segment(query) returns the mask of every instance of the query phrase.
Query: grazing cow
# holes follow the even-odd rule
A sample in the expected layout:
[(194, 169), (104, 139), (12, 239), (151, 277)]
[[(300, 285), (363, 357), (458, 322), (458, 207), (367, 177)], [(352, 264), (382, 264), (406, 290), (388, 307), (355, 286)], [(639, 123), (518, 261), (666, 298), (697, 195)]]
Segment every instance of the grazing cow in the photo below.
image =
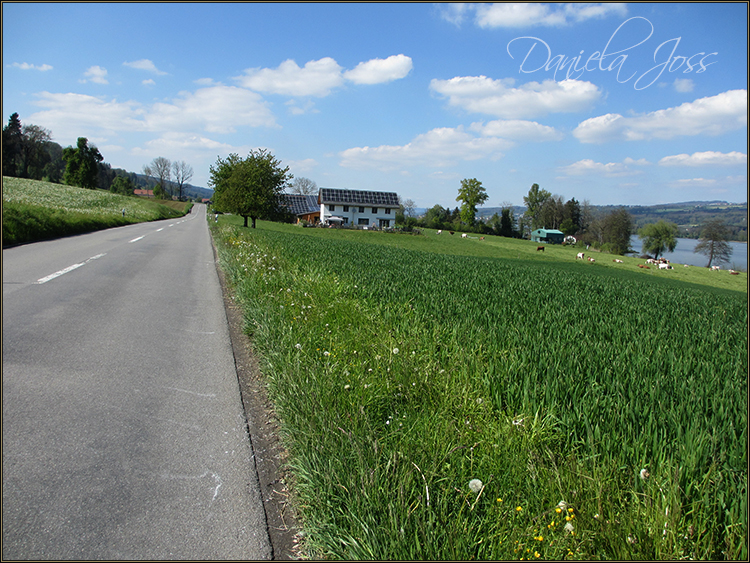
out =
[(658, 266), (660, 270), (663, 269), (667, 270), (673, 268), (667, 263), (659, 263)]
[(544, 246), (538, 246), (536, 250), (539, 251), (544, 251)]
[(619, 259), (614, 259), (613, 262), (619, 263), (623, 263), (623, 261)]
[(578, 253), (576, 259), (580, 259), (583, 260), (584, 258), (584, 254), (585, 253), (582, 252)]
[(591, 257), (588, 257), (587, 259), (588, 261), (593, 263), (594, 261), (595, 263), (595, 259)]
[(439, 236), (442, 232), (442, 230), (438, 230), (437, 233)]
[(461, 236), (463, 237), (461, 238), (468, 238), (467, 234), (465, 233), (464, 232)]
[(638, 267), (644, 269), (650, 269), (650, 266), (643, 264), (638, 264)]
[(720, 270), (720, 266), (712, 266), (711, 269), (713, 271), (715, 271)]
[(453, 235), (454, 233), (454, 231), (449, 231), (450, 235)]
[(479, 238), (481, 239), (479, 240), (483, 240), (486, 238), (483, 236)]
[(739, 275), (739, 272), (732, 270), (729, 271), (730, 275)]

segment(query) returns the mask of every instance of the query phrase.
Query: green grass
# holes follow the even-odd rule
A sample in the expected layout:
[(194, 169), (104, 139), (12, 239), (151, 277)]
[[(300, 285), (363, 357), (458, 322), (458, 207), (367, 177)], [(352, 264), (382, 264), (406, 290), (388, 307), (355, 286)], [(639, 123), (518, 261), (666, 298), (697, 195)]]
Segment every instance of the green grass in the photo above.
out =
[[(431, 233), (421, 236), (301, 228), (260, 222), (257, 230), (237, 228), (238, 218), (223, 217), (218, 225), (211, 223), (223, 266), (245, 311), (247, 324), (279, 417), (294, 476), (294, 500), (303, 519), (308, 555), (336, 559), (596, 559), (747, 558), (747, 295), (730, 274), (689, 267), (678, 280), (667, 276), (678, 272), (639, 271), (635, 261), (618, 264), (602, 253), (594, 264), (575, 261), (575, 249), (548, 247), (543, 254), (529, 241), (463, 239)], [(468, 486), (472, 479), (482, 480), (477, 493)]]
[(113, 194), (102, 190), (90, 190), (34, 180), (7, 177), (3, 177), (3, 246), (50, 239), (135, 223), (169, 218), (184, 215), (191, 206), (181, 202), (160, 202)]

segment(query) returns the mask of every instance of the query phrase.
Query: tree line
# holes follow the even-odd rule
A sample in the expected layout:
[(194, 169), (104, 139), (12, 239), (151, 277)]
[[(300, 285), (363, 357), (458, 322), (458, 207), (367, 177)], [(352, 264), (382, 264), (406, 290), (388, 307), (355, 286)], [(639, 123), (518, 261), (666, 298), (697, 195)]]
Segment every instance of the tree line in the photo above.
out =
[(155, 198), (176, 197), (181, 200), (185, 197), (185, 189), (193, 174), (192, 166), (183, 161), (172, 162), (163, 157), (158, 157), (144, 167), (141, 175), (118, 168), (113, 168), (105, 161), (99, 150), (84, 137), (78, 137), (76, 147), (65, 148), (53, 141), (51, 132), (43, 127), (31, 124), (22, 125), (18, 113), (13, 113), (2, 131), (2, 176), (18, 177), (76, 186), (91, 189), (101, 189), (124, 195), (133, 195), (135, 189), (153, 189)]

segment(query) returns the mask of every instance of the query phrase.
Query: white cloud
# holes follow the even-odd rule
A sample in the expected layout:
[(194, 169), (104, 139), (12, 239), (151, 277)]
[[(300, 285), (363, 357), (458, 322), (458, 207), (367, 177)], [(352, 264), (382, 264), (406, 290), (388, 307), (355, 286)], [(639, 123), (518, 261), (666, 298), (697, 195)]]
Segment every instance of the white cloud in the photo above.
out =
[(471, 124), (470, 129), (477, 132), (483, 136), (494, 136), (516, 141), (555, 141), (560, 140), (564, 137), (563, 133), (552, 127), (543, 125), (533, 121), (517, 120), (494, 120), (486, 124), (478, 122)]
[(52, 66), (47, 64), (37, 65), (30, 64), (25, 62), (23, 63), (19, 63), (15, 62), (8, 66), (14, 67), (23, 70), (36, 70), (44, 72), (47, 71), (54, 69)]
[(147, 79), (142, 81), (142, 84), (146, 86), (152, 86), (156, 84), (154, 80), (152, 79)]
[(666, 166), (720, 166), (747, 165), (747, 155), (743, 153), (735, 151), (728, 153), (723, 153), (711, 151), (693, 153), (692, 155), (682, 154), (664, 157), (659, 161), (659, 165)]
[(300, 160), (288, 160), (284, 162), (289, 166), (291, 172), (296, 175), (304, 173), (308, 173), (315, 169), (318, 164), (316, 160), (311, 158)]
[(188, 131), (201, 130), (214, 133), (234, 132), (236, 127), (275, 127), (276, 123), (267, 103), (257, 93), (235, 87), (219, 85), (190, 92), (181, 92), (179, 97), (169, 102), (160, 102), (147, 107), (133, 101), (119, 102), (115, 99), (108, 101), (97, 97), (73, 93), (61, 94), (41, 92), (34, 103), (44, 109), (32, 115), (30, 119), (52, 130), (58, 138), (76, 138), (81, 135), (91, 136), (96, 132), (106, 135), (122, 132), (144, 131), (157, 132)]
[(450, 105), (459, 107), (471, 112), (487, 114), (510, 119), (542, 116), (550, 113), (579, 111), (588, 107), (601, 97), (600, 89), (590, 82), (571, 79), (567, 79), (559, 82), (549, 79), (539, 82), (530, 82), (514, 88), (515, 81), (511, 79), (491, 79), (485, 76), (471, 77), (457, 77), (447, 80), (432, 79), (430, 89), (448, 98)]
[(635, 159), (627, 158), (621, 163), (612, 162), (608, 163), (602, 163), (596, 162), (591, 159), (584, 159), (567, 166), (560, 167), (559, 171), (567, 176), (598, 175), (602, 175), (608, 177), (619, 177), (639, 174), (642, 172), (633, 168), (633, 166), (641, 166), (649, 164), (645, 159), (633, 160)]
[(540, 26), (560, 27), (592, 19), (600, 19), (612, 15), (624, 16), (627, 12), (626, 4), (616, 3), (584, 4), (575, 3), (561, 4), (531, 3), (501, 3), (489, 4), (481, 3), (479, 4), (450, 4), (439, 8), (441, 17), (452, 24), (459, 25), (473, 12), (475, 17), (474, 21), (477, 26), (484, 28), (516, 28)]
[(481, 160), (486, 158), (497, 160), (503, 156), (502, 151), (512, 146), (511, 142), (495, 137), (474, 137), (460, 126), (456, 128), (437, 128), (416, 137), (408, 144), (399, 146), (383, 145), (376, 147), (359, 147), (348, 149), (340, 153), (342, 167), (361, 168), (397, 169), (403, 166), (422, 165), (435, 168), (454, 165), (461, 161)]
[(123, 65), (132, 68), (140, 70), (144, 70), (159, 75), (164, 75), (169, 74), (159, 70), (151, 60), (147, 59), (136, 60), (138, 61), (128, 62), (124, 62)]
[(264, 127), (276, 127), (274, 118), (267, 104), (259, 94), (248, 90), (231, 86), (217, 85), (199, 89), (194, 92), (181, 92), (180, 97), (167, 103), (156, 103), (150, 109), (146, 117), (149, 130), (157, 131), (186, 130), (200, 129), (214, 133), (228, 133), (235, 132), (237, 126)]
[(385, 59), (373, 59), (366, 62), (359, 63), (355, 68), (344, 73), (344, 78), (357, 84), (375, 84), (392, 81), (403, 78), (412, 70), (413, 66), (411, 58), (402, 54), (391, 56)]
[(229, 144), (219, 142), (195, 133), (166, 132), (160, 137), (149, 141), (145, 143), (146, 149), (140, 148), (133, 149), (132, 153), (136, 155), (161, 154), (176, 158), (184, 159), (186, 155), (204, 155), (209, 154), (214, 155), (218, 153), (228, 153), (235, 149)]
[(293, 96), (310, 96), (323, 97), (329, 95), (333, 89), (343, 84), (342, 68), (333, 58), (327, 57), (314, 61), (308, 61), (302, 69), (296, 62), (290, 59), (283, 62), (276, 69), (260, 68), (251, 68), (246, 70), (244, 75), (236, 78), (243, 87), (260, 92)]
[(641, 116), (625, 117), (619, 114), (608, 114), (582, 121), (572, 133), (582, 143), (601, 143), (611, 141), (661, 139), (669, 139), (680, 136), (709, 135), (718, 135), (747, 126), (747, 90), (732, 90), (710, 97), (702, 98), (671, 108), (655, 111)]
[(108, 84), (108, 80), (106, 78), (107, 70), (101, 67), (95, 65), (89, 68), (83, 75), (87, 78), (79, 80), (81, 83), (92, 82), (100, 84)]
[(694, 84), (693, 80), (689, 79), (682, 79), (676, 78), (673, 84), (675, 91), (683, 93), (692, 92), (694, 88)]

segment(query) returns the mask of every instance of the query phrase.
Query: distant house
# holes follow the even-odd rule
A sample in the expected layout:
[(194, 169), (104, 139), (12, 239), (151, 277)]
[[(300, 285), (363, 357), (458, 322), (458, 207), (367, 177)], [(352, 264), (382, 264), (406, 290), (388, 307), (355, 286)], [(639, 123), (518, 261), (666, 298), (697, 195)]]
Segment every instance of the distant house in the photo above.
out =
[(149, 197), (153, 198), (154, 197), (153, 190), (139, 189), (134, 189), (134, 195), (142, 197)]
[(290, 210), (297, 217), (297, 222), (304, 221), (311, 223), (315, 223), (319, 221), (320, 215), (320, 208), (318, 204), (318, 195), (283, 194), (286, 203)]
[(395, 226), (395, 215), (399, 208), (398, 194), (391, 192), (365, 191), (331, 188), (320, 188), (318, 195), (319, 215), (321, 222), (329, 224), (351, 225), (366, 228), (371, 227), (386, 228)]
[(556, 244), (563, 244), (564, 235), (561, 231), (554, 229), (535, 229), (531, 234), (531, 240), (535, 242), (546, 242)]

